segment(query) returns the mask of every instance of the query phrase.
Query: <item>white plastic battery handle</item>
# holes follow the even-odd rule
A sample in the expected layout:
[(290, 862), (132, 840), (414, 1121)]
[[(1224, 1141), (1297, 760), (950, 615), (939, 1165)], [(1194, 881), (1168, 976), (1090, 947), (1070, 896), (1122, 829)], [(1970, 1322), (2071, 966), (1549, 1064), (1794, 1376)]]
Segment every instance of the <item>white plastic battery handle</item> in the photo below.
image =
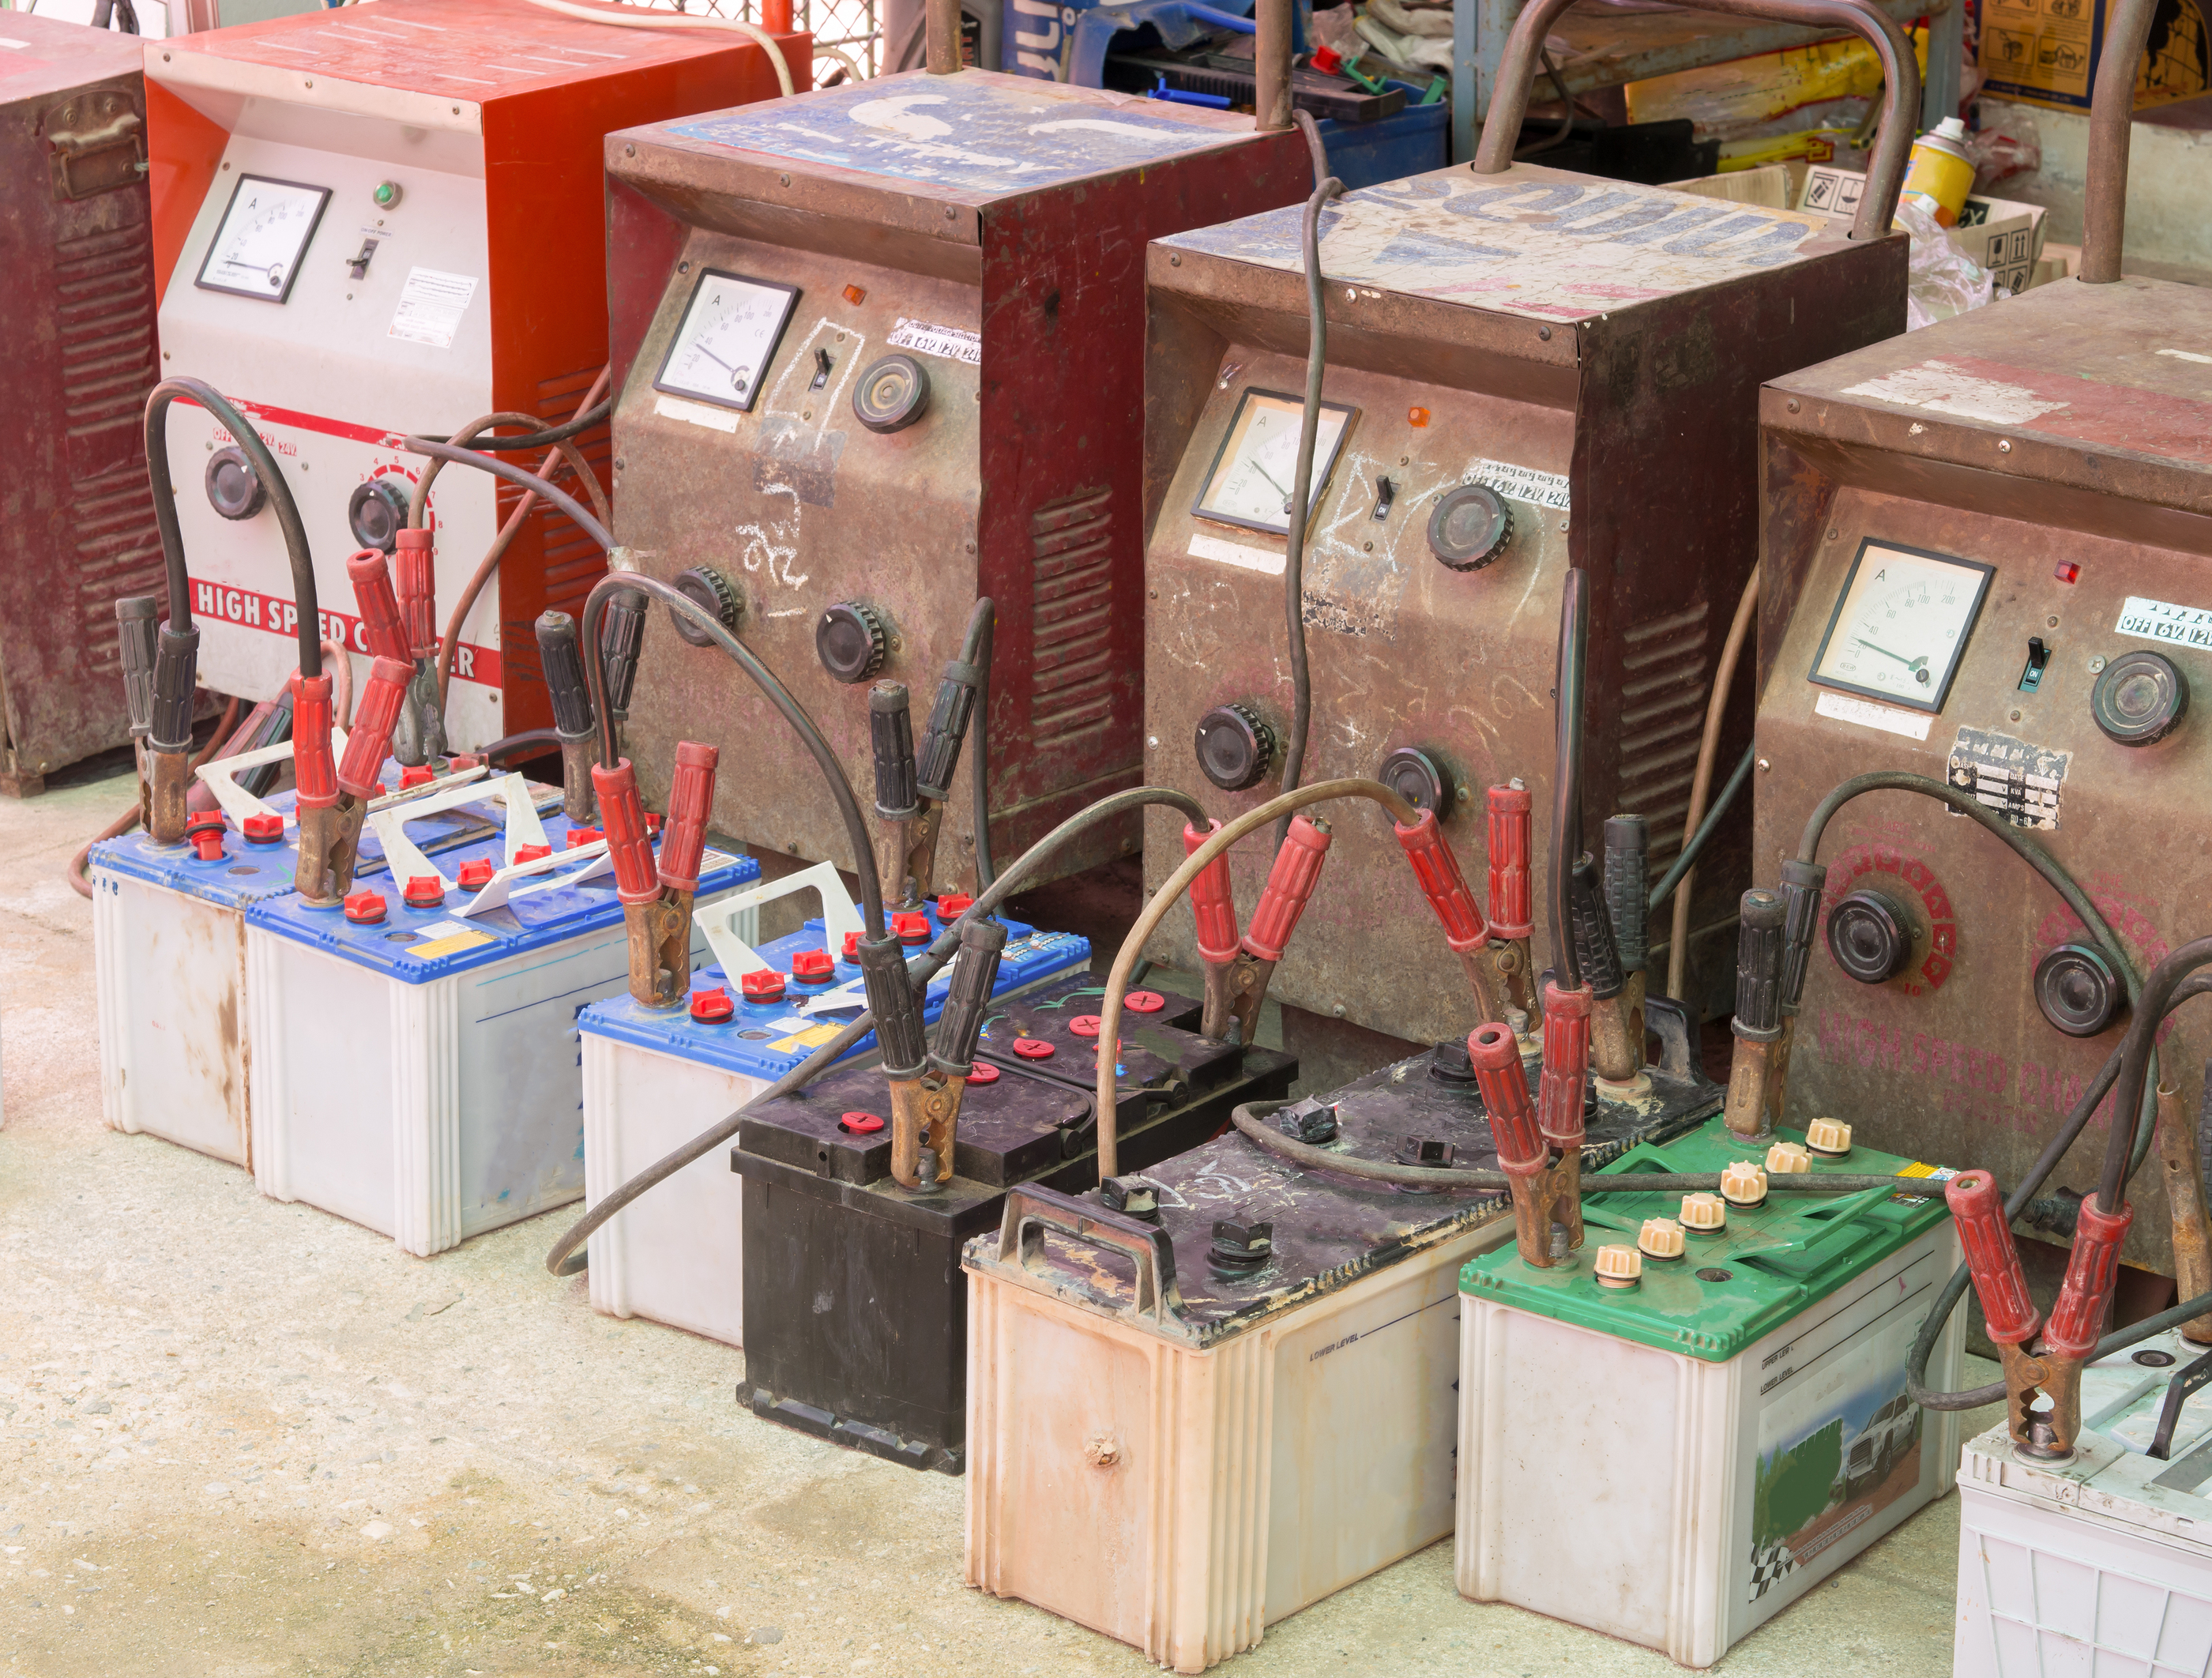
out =
[(795, 891), (811, 889), (818, 895), (828, 949), (840, 951), (845, 934), (862, 932), (861, 916), (845, 891), (836, 866), (825, 860), (775, 880), (740, 891), (694, 910), (695, 922), (703, 933), (715, 962), (732, 981), (748, 972), (767, 970), (769, 964), (737, 931), (740, 915)]
[[(276, 745), (212, 761), (199, 766), (194, 773), (210, 789), (222, 812), (237, 826), (248, 817), (277, 816), (288, 828), (296, 826), (296, 812), (282, 812), (235, 783), (238, 774), (269, 763), (289, 761), (295, 754), (295, 743), (288, 740)], [(343, 757), (346, 739), (345, 732), (333, 724), (331, 733), (333, 762)]]
[[(495, 872), (490, 881), (455, 913), (462, 920), (507, 904), (510, 901), (550, 890), (564, 889), (611, 871), (611, 858), (606, 842), (602, 839), (586, 845), (556, 852), (524, 862), (512, 862)], [(546, 873), (557, 876), (536, 884), (519, 884)], [(564, 872), (579, 862), (586, 865)]]
[(502, 777), (497, 791), (478, 784), (489, 772), (484, 765), (477, 765), (420, 787), (404, 789), (371, 801), (367, 819), (381, 842), (391, 877), (401, 884), (416, 878), (437, 877), (447, 891), (454, 886), (404, 833), (404, 824), (492, 796), (505, 802), (505, 857), (511, 866), (521, 845), (547, 842), (524, 776), (514, 771)]

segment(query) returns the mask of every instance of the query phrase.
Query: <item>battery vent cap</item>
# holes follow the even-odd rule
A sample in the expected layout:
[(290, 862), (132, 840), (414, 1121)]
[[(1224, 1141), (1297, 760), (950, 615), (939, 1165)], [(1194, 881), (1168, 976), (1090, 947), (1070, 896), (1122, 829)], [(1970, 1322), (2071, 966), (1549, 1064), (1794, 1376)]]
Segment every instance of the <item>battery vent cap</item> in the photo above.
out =
[(430, 785), (436, 778), (434, 771), (426, 765), (404, 767), (400, 777), (400, 791)]
[(813, 983), (825, 982), (834, 976), (834, 959), (826, 949), (796, 951), (792, 957), (792, 973), (793, 977), (802, 982)]
[(489, 884), (496, 870), (489, 860), (479, 859), (461, 863), (458, 871), (458, 879), (461, 889), (478, 891)]
[(444, 903), (446, 888), (442, 877), (434, 875), (410, 877), (404, 884), (404, 900), (410, 907), (437, 907)]
[(690, 994), (690, 1012), (694, 1022), (704, 1024), (717, 1024), (729, 1021), (733, 1017), (734, 1005), (724, 987), (693, 990)]
[(1241, 791), (1254, 786), (1267, 772), (1276, 746), (1273, 732), (1252, 708), (1239, 702), (1213, 707), (1201, 716), (1196, 729), (1194, 749), (1199, 768), (1211, 783), (1224, 791)]
[(1808, 1127), (1805, 1145), (1809, 1152), (1826, 1158), (1838, 1158), (1849, 1156), (1851, 1147), (1851, 1126), (1832, 1117), (1819, 1117), (1811, 1121)]
[(988, 1085), (997, 1082), (1000, 1075), (999, 1069), (988, 1062), (979, 1059), (973, 1063), (965, 1082), (969, 1086)]
[(1640, 1285), (1642, 1258), (1638, 1248), (1624, 1244), (1606, 1244), (1597, 1248), (1595, 1256), (1594, 1271), (1600, 1286), (1618, 1290), (1634, 1288)]
[(1662, 1218), (1644, 1219), (1640, 1228), (1637, 1243), (1638, 1250), (1649, 1256), (1664, 1260), (1681, 1257), (1686, 1251), (1686, 1236), (1682, 1225), (1675, 1219)]
[(786, 978), (782, 972), (773, 970), (761, 970), (744, 973), (739, 977), (740, 990), (748, 1002), (768, 1002), (782, 999), (786, 991)]
[(1766, 1172), (1754, 1161), (1735, 1161), (1723, 1167), (1721, 1176), (1721, 1195), (1731, 1207), (1747, 1209), (1762, 1205), (1767, 1197), (1768, 1187)]
[(1106, 1177), (1100, 1183), (1100, 1200), (1108, 1208), (1146, 1223), (1158, 1223), (1160, 1215), (1158, 1187), (1140, 1176)]
[(386, 901), (381, 894), (373, 891), (364, 891), (351, 894), (344, 899), (344, 913), (348, 921), (355, 924), (371, 925), (381, 922), (386, 916)]
[(2113, 742), (2133, 748), (2163, 739), (2178, 727), (2186, 712), (2190, 695), (2186, 678), (2171, 660), (2156, 652), (2140, 650), (2123, 655), (2106, 666), (2092, 691), (2092, 713), (2098, 727)]
[(1480, 483), (1459, 485), (1439, 497), (1431, 514), (1426, 536), (1434, 557), (1448, 568), (1462, 571), (1477, 570), (1492, 563), (1511, 541), (1513, 523), (1510, 508), (1496, 490)]
[(1765, 1157), (1765, 1170), (1771, 1176), (1808, 1173), (1810, 1170), (1810, 1157), (1807, 1149), (1799, 1145), (1784, 1140), (1777, 1142), (1771, 1146)]
[(1135, 990), (1127, 993), (1124, 998), (1125, 1011), (1140, 1014), (1160, 1012), (1165, 1007), (1165, 998), (1158, 993), (1148, 990)]
[(257, 814), (245, 817), (240, 824), (241, 832), (247, 843), (258, 845), (271, 845), (282, 842), (284, 833), (284, 822), (281, 816), (271, 814)]
[(872, 608), (858, 602), (839, 602), (827, 608), (817, 621), (816, 636), (817, 654), (826, 672), (841, 684), (856, 684), (873, 678), (884, 663), (888, 640), (881, 616)]
[(937, 899), (937, 912), (941, 923), (949, 926), (972, 907), (974, 901), (973, 897), (966, 894), (945, 893)]
[(891, 918), (893, 932), (903, 946), (913, 946), (929, 943), (931, 936), (927, 915), (919, 912), (896, 913)]
[(1023, 1037), (1015, 1038), (1011, 1047), (1014, 1055), (1025, 1060), (1039, 1061), (1050, 1058), (1057, 1052), (1050, 1042)]
[(1727, 1207), (1719, 1195), (1708, 1192), (1685, 1195), (1681, 1203), (1679, 1221), (1687, 1230), (1705, 1234), (1717, 1233), (1726, 1228)]
[(514, 861), (519, 865), (538, 860), (551, 855), (553, 848), (548, 844), (524, 845), (518, 848)]

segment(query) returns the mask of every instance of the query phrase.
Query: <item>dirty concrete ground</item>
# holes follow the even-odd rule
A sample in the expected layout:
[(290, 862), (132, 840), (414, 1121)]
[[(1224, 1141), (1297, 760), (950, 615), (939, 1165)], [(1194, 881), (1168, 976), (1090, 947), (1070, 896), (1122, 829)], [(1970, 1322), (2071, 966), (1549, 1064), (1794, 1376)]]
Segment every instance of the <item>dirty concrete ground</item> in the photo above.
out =
[[(566, 1212), (493, 1234), (426, 1262), (335, 1217), (259, 1198), (246, 1172), (150, 1138), (109, 1133), (100, 1123), (89, 909), (62, 880), (70, 853), (131, 796), (128, 781), (76, 778), (30, 803), (0, 802), (0, 1675), (26, 1678), (574, 1677), (582, 1675), (1135, 1675), (1152, 1669), (1133, 1650), (962, 1584), (963, 1483), (849, 1454), (739, 1414), (731, 1400), (743, 1355), (674, 1330), (595, 1315), (581, 1280), (554, 1280), (539, 1263)], [(1509, 1608), (1466, 1603), (1453, 1592), (1447, 1541), (1275, 1626), (1234, 1674), (1660, 1675), (1666, 1658)], [(1958, 1500), (1948, 1496), (1729, 1653), (1729, 1673), (1934, 1675), (1949, 1671)]]

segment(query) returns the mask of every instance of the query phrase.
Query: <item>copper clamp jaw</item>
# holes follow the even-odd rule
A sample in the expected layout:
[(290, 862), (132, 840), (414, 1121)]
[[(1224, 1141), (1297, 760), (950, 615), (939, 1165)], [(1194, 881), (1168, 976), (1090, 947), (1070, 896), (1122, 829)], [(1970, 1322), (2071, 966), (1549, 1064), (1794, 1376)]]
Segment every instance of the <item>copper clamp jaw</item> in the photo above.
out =
[(143, 817), (147, 831), (157, 845), (183, 845), (188, 817), (187, 799), (191, 779), (190, 745), (175, 752), (149, 748), (145, 754), (151, 766), (143, 798)]
[(669, 1011), (684, 1006), (689, 1001), (690, 937), (694, 893), (665, 888), (657, 899), (624, 905), (630, 994), (643, 1006)]
[(341, 790), (332, 804), (297, 809), (299, 843), (294, 884), (303, 900), (319, 907), (333, 906), (348, 896), (357, 864), (360, 837), (368, 812), (368, 801)]
[[(917, 1077), (890, 1079), (892, 1129), (891, 1172), (895, 1180), (906, 1188), (930, 1189), (951, 1181), (958, 1119), (967, 1079), (965, 1073), (949, 1073), (934, 1066)], [(921, 1176), (924, 1152), (934, 1158), (934, 1176), (926, 1183)]]
[[(2032, 1355), (2024, 1346), (1998, 1344), (2007, 1395), (2006, 1419), (2008, 1435), (2016, 1450), (2029, 1459), (2061, 1462), (2072, 1457), (2081, 1429), (2081, 1389), (2083, 1359), (2051, 1354)], [(2048, 1397), (2051, 1403), (2048, 1409), (2036, 1408), (2038, 1399)]]
[(1583, 1245), (1584, 1230), (1579, 1189), (1581, 1153), (1577, 1148), (1564, 1151), (1558, 1159), (1530, 1174), (1514, 1174), (1511, 1183), (1516, 1249), (1520, 1257), (1533, 1268), (1549, 1268), (1555, 1265), (1553, 1245), (1554, 1230), (1565, 1231), (1566, 1249), (1571, 1252)]
[(1244, 951), (1228, 963), (1206, 963), (1200, 1034), (1214, 1041), (1225, 1041), (1233, 1024), (1239, 1031), (1238, 1042), (1249, 1046), (1253, 1041), (1275, 964)]

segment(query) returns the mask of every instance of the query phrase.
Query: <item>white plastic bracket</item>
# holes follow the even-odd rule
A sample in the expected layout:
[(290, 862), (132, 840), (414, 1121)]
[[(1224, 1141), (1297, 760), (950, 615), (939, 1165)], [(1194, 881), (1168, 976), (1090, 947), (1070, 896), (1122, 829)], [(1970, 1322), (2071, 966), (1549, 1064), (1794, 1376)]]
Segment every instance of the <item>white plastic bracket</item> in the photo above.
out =
[[(694, 910), (695, 922), (704, 933), (714, 961), (732, 982), (744, 973), (768, 970), (769, 963), (755, 951), (739, 929), (739, 919), (766, 903), (802, 890), (814, 890), (821, 903), (827, 945), (834, 952), (841, 948), (846, 933), (863, 931), (860, 915), (846, 892), (835, 864), (822, 861), (774, 881), (749, 888)], [(752, 920), (744, 929), (757, 936), (757, 920)]]
[(480, 764), (424, 787), (409, 788), (372, 801), (367, 819), (381, 842), (390, 875), (403, 890), (408, 879), (435, 876), (445, 891), (453, 890), (453, 885), (404, 832), (408, 822), (490, 797), (503, 800), (505, 807), (504, 853), (507, 866), (514, 866), (520, 847), (548, 842), (525, 778), (520, 772), (508, 772), (500, 781), (497, 790), (479, 784), (489, 772)]
[[(295, 743), (289, 740), (273, 745), (212, 761), (198, 767), (194, 773), (210, 789), (222, 812), (237, 826), (248, 817), (276, 816), (289, 828), (297, 827), (296, 812), (281, 812), (237, 784), (236, 776), (242, 772), (270, 763), (289, 761), (295, 756)], [(345, 731), (334, 725), (331, 732), (333, 763), (343, 757), (346, 740)]]
[[(458, 918), (465, 919), (545, 891), (567, 888), (611, 872), (612, 866), (608, 843), (604, 840), (519, 863), (512, 861), (495, 872), (490, 881), (455, 913)], [(534, 876), (554, 874), (557, 877), (529, 885)]]

